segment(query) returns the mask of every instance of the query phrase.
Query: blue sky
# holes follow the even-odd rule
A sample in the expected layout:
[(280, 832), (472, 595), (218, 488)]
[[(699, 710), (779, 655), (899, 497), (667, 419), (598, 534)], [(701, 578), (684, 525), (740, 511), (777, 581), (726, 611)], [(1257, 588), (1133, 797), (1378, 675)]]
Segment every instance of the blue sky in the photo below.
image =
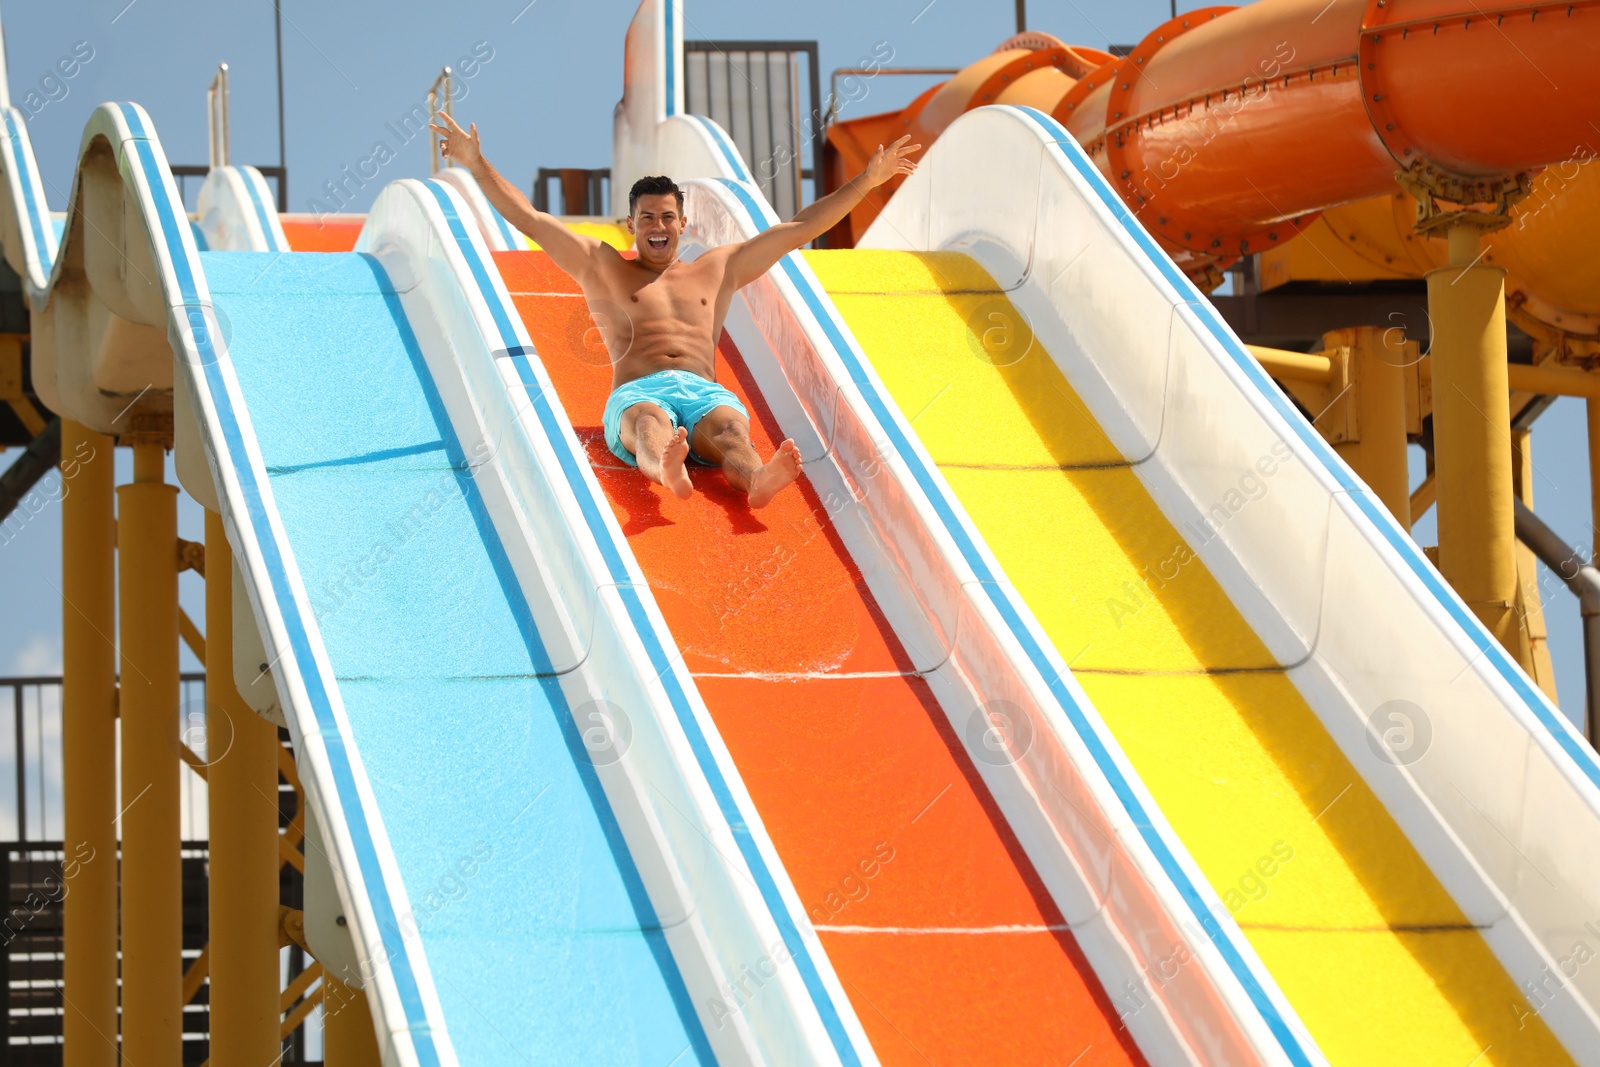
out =
[[(442, 65), (492, 49), (457, 108), (458, 117), (478, 122), (488, 157), (525, 190), (537, 166), (606, 166), (609, 162), (612, 111), (620, 92), (623, 31), (634, 10), (633, 0), (461, 0), (452, 4), (284, 1), (282, 9), (287, 157), (291, 210), (302, 210), (343, 168), (369, 156), (377, 140), (395, 141), (387, 125), (420, 101)], [(51, 0), (2, 6), (11, 96), (20, 105), (31, 88), (40, 92), (28, 124), (52, 208), (64, 208), (83, 126), (92, 107), (105, 100), (133, 100), (146, 107), (172, 163), (206, 162), (205, 90), (219, 61), (231, 64), (233, 162), (267, 164), (279, 162), (271, 2), (192, 0)], [(686, 0), (686, 38), (817, 39), (823, 73), (856, 63), (885, 41), (896, 66), (960, 66), (977, 58), (1014, 31), (1013, 0), (811, 0), (803, 4), (752, 3), (748, 0)], [(47, 501), (37, 514), (0, 537), (0, 568), (8, 593), (0, 617), (0, 674), (53, 673), (60, 665), (59, 509)], [(1541, 418), (1534, 436), (1536, 509), (1570, 542), (1591, 543), (1584, 410), (1579, 401), (1561, 400)], [(1029, 24), (1075, 44), (1135, 43), (1168, 15), (1168, 3), (1149, 0), (1029, 0)], [(1583, 674), (1576, 602), (1546, 574), (1544, 586), (1563, 702), (1581, 713)], [(428, 173), (427, 144), (420, 138), (404, 146), (350, 205), (362, 211), (385, 181)], [(927, 81), (878, 78), (845, 114), (866, 114), (902, 104)], [(60, 57), (93, 53), (69, 81), (47, 82)], [(181, 536), (200, 540), (200, 513), (191, 501), (180, 515)], [(202, 618), (201, 584), (190, 574), (182, 592), (190, 614)], [(1435, 540), (1431, 513), (1416, 529), (1424, 544)]]

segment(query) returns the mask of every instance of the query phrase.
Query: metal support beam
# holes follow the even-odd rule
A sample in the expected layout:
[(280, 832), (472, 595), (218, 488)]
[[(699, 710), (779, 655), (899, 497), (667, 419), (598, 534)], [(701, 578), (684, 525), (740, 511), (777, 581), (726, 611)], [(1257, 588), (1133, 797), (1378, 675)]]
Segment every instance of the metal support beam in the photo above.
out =
[(1450, 228), (1450, 265), (1426, 273), (1432, 324), (1433, 420), (1438, 490), (1439, 569), (1478, 618), (1525, 669), (1532, 665), (1515, 608), (1516, 584), (1508, 374), (1506, 353), (1504, 269), (1481, 264), (1479, 230), (1463, 221)]
[(133, 1064), (171, 1065), (182, 1062), (182, 898), (178, 742), (179, 672), (177, 578), (177, 488), (164, 482), (165, 447), (158, 438), (142, 436), (134, 438), (134, 482), (118, 488), (119, 597), (122, 818), (123, 837), (121, 906), (123, 1058)]
[(1332, 378), (1332, 363), (1327, 356), (1314, 353), (1303, 353), (1260, 346), (1251, 345), (1246, 346), (1267, 372), (1275, 378), (1310, 382), (1321, 384), (1330, 382)]
[(0, 476), (0, 524), (6, 520), (40, 478), (59, 463), (61, 458), (61, 420), (54, 417), (31, 441), (22, 455), (12, 462)]
[(1358, 327), (1324, 334), (1326, 347), (1347, 347), (1355, 430), (1354, 438), (1334, 444), (1335, 449), (1376, 494), (1404, 529), (1411, 529), (1407, 436), (1405, 368), (1419, 360), (1414, 344), (1385, 345), (1388, 331), (1375, 327)]
[(1515, 502), (1515, 527), (1517, 536), (1579, 599), (1585, 647), (1586, 702), (1585, 734), (1592, 745), (1600, 743), (1597, 733), (1597, 715), (1600, 711), (1600, 570), (1585, 563), (1581, 554), (1568, 545), (1529, 508), (1519, 500)]
[(115, 525), (113, 515), (114, 455), (112, 438), (70, 421), (59, 425), (70, 464), (61, 472), (67, 488), (62, 500), (63, 685), (62, 718), (64, 876), (71, 874), (63, 904), (63, 1067), (117, 1067), (118, 1053), (115, 1041), (118, 1028), (116, 778), (117, 661), (112, 637), (115, 633)]
[(350, 987), (325, 974), (323, 984), (324, 1037), (324, 1061), (327, 1067), (379, 1067), (381, 1063), (374, 1024), (366, 994), (361, 990)]
[[(1590, 399), (1586, 404), (1588, 453), (1590, 477), (1592, 529), (1600, 532), (1600, 400)], [(1591, 561), (1600, 565), (1600, 547), (1591, 544)], [(1600, 543), (1600, 535), (1594, 539)]]
[(277, 797), (279, 743), (276, 729), (246, 706), (235, 687), (233, 669), (233, 588), (231, 552), (220, 515), (209, 511), (205, 515), (206, 606), (207, 742), (210, 830), (210, 975), (211, 1061), (220, 1064), (268, 1064), (281, 1054), (279, 1035), (278, 871), (280, 866)]

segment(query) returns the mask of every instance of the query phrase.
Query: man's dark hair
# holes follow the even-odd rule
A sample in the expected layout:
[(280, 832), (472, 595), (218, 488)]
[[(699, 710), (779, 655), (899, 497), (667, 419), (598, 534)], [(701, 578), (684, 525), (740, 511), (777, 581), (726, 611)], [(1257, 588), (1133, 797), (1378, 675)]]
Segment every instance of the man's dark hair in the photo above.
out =
[(675, 196), (680, 214), (683, 210), (684, 198), (683, 192), (670, 177), (657, 175), (642, 177), (634, 183), (629, 193), (629, 216), (635, 213), (637, 202), (641, 196), (664, 195), (671, 194)]

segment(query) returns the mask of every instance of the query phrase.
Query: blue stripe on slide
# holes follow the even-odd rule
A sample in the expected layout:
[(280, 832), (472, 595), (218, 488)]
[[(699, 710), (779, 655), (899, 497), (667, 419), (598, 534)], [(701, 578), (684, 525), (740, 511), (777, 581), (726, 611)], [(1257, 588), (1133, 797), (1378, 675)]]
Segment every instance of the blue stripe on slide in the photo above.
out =
[(502, 238), (507, 246), (507, 250), (526, 250), (526, 244), (519, 232), (515, 230), (494, 206), (489, 203), (488, 208)]
[(667, 651), (651, 623), (642, 598), (624, 561), (623, 549), (611, 535), (598, 500), (585, 483), (576, 442), (550, 405), (529, 360), (535, 353), (518, 339), (510, 308), (499, 299), (487, 267), (473, 245), (448, 195), (440, 183), (429, 181), (428, 186), (440, 206), (501, 336), (501, 344), (511, 357), (543, 430), (552, 445), (587, 525), (655, 669), (706, 779), (804, 982), (842, 1063), (856, 1067), (861, 1063), (838, 1010), (782, 898), (775, 879), (718, 764)]
[(1555, 712), (1477, 618), (1464, 608), (1410, 538), (1402, 534), (1390, 515), (1288, 401), (1215, 310), (1136, 220), (1064, 128), (1049, 116), (1033, 108), (1019, 107), (1051, 140), (1051, 146), (1086, 181), (1183, 300), (1191, 304), (1198, 318), (1299, 440), (1321, 463), (1449, 616), (1459, 624), (1479, 654), (1483, 655), (1593, 784), (1600, 788), (1600, 765), (1593, 750), (1576, 733), (1569, 722)]
[(276, 232), (270, 221), (267, 208), (263, 203), (260, 190), (251, 172), (239, 168), (238, 174), (246, 188), (248, 196), (263, 234), (267, 251), (278, 252), (289, 250), (282, 247), (276, 236)]
[[(223, 438), (246, 504), (244, 516), (258, 541), (271, 583), (273, 596), (282, 613), (295, 663), (305, 685), (318, 731), (324, 741), (338, 800), (380, 932), (382, 950), (395, 982), (412, 1045), (423, 1067), (439, 1067), (441, 1061), (429, 1028), (418, 982), (414, 974), (356, 783), (345, 739), (334, 716), (331, 699), (313, 653), (308, 625), (295, 600), (284, 549), (272, 532), (261, 482), (249, 461), (245, 438), (226, 386), (218, 352), (208, 329), (191, 329), (205, 379), (217, 409)], [(136, 109), (126, 104), (117, 105), (135, 139), (131, 149), (155, 203), (160, 239), (164, 240), (178, 284), (179, 296), (191, 315), (198, 313), (197, 263), (193, 262), (180, 241), (177, 215), (166, 193), (165, 178)]]
[(692, 119), (708, 134), (734, 174), (742, 180), (755, 184), (752, 176), (735, 149), (729, 142), (724, 132), (716, 122), (701, 116), (687, 116)]
[(6, 107), (4, 114), (7, 133), (12, 148), (11, 163), (16, 169), (17, 184), (21, 188), (30, 229), (33, 235), (37, 255), (44, 273), (48, 275), (53, 267), (46, 238), (47, 206), (35, 199), (36, 192), (31, 177), (30, 169), (22, 165), (21, 136), (16, 123), (16, 111)]
[(657, 0), (664, 4), (664, 28), (663, 57), (665, 92), (665, 116), (669, 118), (677, 114), (675, 86), (677, 81), (677, 68), (679, 56), (674, 29), (676, 13), (675, 8), (678, 0)]
[[(1005, 594), (957, 514), (950, 494), (917, 455), (885, 400), (845, 337), (839, 323), (824, 303), (826, 297), (805, 277), (795, 252), (779, 262), (815, 318), (896, 451), (907, 466), (1013, 635), (1043, 678), (1143, 838), (1197, 920), (1246, 992), (1292, 1062), (1310, 1067), (1311, 1061), (1296, 1035), (1258, 982), (1234, 943), (1205, 904), (1199, 891), (1179, 864), (1128, 781), (1042, 648), (1022, 619), (1018, 606)], [(758, 230), (769, 226), (763, 206), (742, 185), (724, 180), (723, 184), (734, 192)]]

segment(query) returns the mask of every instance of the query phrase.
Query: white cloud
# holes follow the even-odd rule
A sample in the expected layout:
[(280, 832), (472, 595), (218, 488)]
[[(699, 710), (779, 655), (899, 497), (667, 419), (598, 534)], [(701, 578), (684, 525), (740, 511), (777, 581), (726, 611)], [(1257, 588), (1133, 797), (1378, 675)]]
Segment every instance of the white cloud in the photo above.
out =
[(59, 676), (62, 672), (62, 659), (59, 635), (37, 633), (30, 636), (12, 658), (8, 673), (12, 675), (29, 676)]

